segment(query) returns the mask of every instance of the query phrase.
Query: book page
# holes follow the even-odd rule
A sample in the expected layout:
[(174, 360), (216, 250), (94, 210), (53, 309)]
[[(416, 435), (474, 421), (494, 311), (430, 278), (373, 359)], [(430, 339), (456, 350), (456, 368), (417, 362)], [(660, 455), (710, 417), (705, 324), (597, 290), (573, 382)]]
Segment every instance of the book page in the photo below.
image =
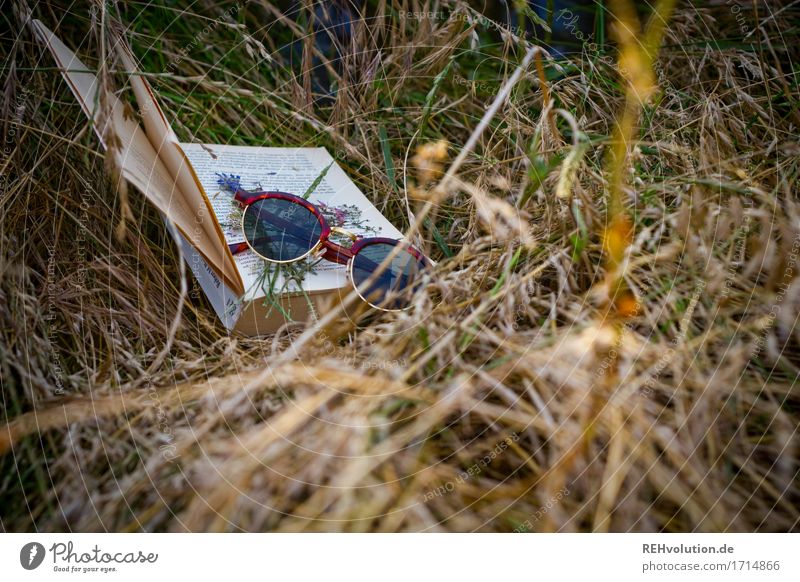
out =
[[(231, 288), (239, 292), (243, 291), (241, 281), (233, 265), (224, 268), (226, 261), (230, 264), (230, 255), (217, 234), (209, 235), (217, 227), (202, 197), (198, 204), (189, 204), (176, 182), (174, 175), (166, 166), (137, 122), (125, 115), (122, 102), (111, 94), (111, 116), (107, 122), (112, 124), (114, 133), (119, 137), (121, 143), (116, 155), (121, 168), (122, 176), (146, 196), (165, 216), (169, 217), (188, 240), (198, 248), (206, 260), (215, 267)], [(106, 128), (97, 125), (98, 79), (78, 57), (45, 26), (39, 20), (33, 20), (31, 24), (37, 36), (51, 52), (63, 76), (104, 146), (103, 137)]]
[(196, 226), (193, 233), (195, 237), (194, 243), (212, 263), (214, 267), (230, 281), (241, 285), (236, 268), (224, 243), (223, 235), (213, 215), (213, 211), (191, 166), (179, 145), (178, 140), (146, 78), (140, 74), (135, 58), (130, 52), (124, 42), (116, 42), (117, 52), (129, 74), (129, 79), (137, 101), (144, 126), (144, 132), (160, 159), (173, 177), (177, 185), (177, 191), (182, 194), (188, 207), (194, 209), (193, 218)]
[[(208, 196), (228, 244), (243, 242), (244, 236), (241, 227), (241, 208), (231, 193), (218, 187), (217, 174), (231, 174), (240, 176), (242, 187), (247, 190), (275, 190), (302, 196), (324, 170), (330, 165), (325, 177), (309, 197), (309, 201), (328, 206), (334, 221), (342, 222), (330, 226), (342, 226), (358, 235), (401, 238), (402, 234), (377, 210), (335, 162), (325, 148), (280, 148), (190, 144), (181, 144)], [(345, 266), (322, 260), (314, 263), (313, 269), (305, 274), (302, 289), (307, 292), (325, 291), (348, 286)], [(266, 295), (262, 279), (265, 262), (252, 251), (234, 256), (245, 286), (246, 298), (253, 299)], [(301, 290), (295, 285), (279, 277), (271, 288), (291, 292)]]

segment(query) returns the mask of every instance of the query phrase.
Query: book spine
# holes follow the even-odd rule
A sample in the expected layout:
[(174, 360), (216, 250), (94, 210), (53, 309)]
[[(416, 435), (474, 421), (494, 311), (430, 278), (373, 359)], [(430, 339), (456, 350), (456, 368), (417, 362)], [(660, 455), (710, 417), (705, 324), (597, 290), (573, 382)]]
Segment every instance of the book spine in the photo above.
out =
[(189, 267), (222, 323), (229, 331), (234, 328), (242, 312), (243, 304), (241, 297), (225, 284), (194, 246), (178, 231), (177, 235), (186, 261)]

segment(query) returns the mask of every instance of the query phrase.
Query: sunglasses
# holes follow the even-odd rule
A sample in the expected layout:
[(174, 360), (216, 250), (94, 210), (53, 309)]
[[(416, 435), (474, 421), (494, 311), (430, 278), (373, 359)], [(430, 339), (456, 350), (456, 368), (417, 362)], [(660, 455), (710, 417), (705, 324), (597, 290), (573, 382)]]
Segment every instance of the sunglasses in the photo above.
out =
[[(345, 229), (330, 226), (318, 207), (303, 198), (284, 192), (249, 192), (236, 187), (233, 197), (243, 206), (242, 225), (245, 242), (228, 245), (233, 255), (251, 250), (267, 262), (279, 264), (293, 263), (313, 255), (347, 267), (347, 273), (359, 296), (371, 306), (384, 311), (400, 311), (410, 307), (410, 298), (420, 285), (423, 272), (434, 264), (417, 249), (401, 240), (377, 237), (363, 238)], [(331, 235), (338, 235), (350, 239), (351, 245), (347, 248), (330, 240)]]

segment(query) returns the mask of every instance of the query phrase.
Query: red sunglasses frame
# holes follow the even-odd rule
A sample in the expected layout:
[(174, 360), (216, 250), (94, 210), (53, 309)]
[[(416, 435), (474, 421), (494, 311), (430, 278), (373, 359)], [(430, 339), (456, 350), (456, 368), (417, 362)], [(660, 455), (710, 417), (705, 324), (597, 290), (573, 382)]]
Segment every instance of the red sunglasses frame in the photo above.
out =
[[(277, 191), (248, 192), (237, 188), (234, 196), (236, 201), (240, 203), (244, 211), (255, 202), (266, 199), (280, 199), (300, 205), (312, 213), (317, 219), (321, 226), (320, 242), (325, 249), (322, 258), (338, 264), (346, 265), (361, 249), (374, 244), (389, 244), (402, 247), (419, 261), (429, 264), (430, 262), (419, 250), (408, 244), (396, 239), (381, 237), (372, 237), (364, 238), (344, 230), (331, 227), (317, 206), (305, 199), (289, 193)], [(350, 248), (338, 244), (330, 240), (330, 235), (337, 230), (352, 238), (354, 242)], [(239, 254), (252, 248), (249, 242), (245, 242), (228, 245), (232, 254)]]
[[(352, 274), (352, 261), (359, 252), (369, 246), (377, 244), (387, 244), (400, 247), (411, 254), (415, 259), (427, 266), (431, 266), (432, 262), (416, 248), (401, 240), (382, 237), (373, 237), (363, 238), (349, 231), (336, 227), (331, 227), (317, 206), (305, 199), (289, 193), (277, 191), (266, 191), (250, 192), (237, 188), (234, 193), (235, 200), (239, 202), (245, 213), (250, 205), (261, 200), (270, 199), (279, 199), (291, 202), (299, 205), (311, 212), (319, 221), (321, 228), (320, 240), (307, 254), (287, 262), (294, 262), (318, 251), (321, 246), (324, 250), (320, 257), (332, 262), (348, 266), (348, 275), (360, 295)], [(234, 255), (251, 250), (265, 260), (277, 263), (281, 262), (263, 256), (251, 246), (249, 241), (229, 245), (230, 252)], [(331, 241), (330, 236), (335, 232), (350, 237), (353, 243), (349, 248)], [(386, 309), (373, 304), (373, 307), (387, 311), (400, 311), (396, 309)]]

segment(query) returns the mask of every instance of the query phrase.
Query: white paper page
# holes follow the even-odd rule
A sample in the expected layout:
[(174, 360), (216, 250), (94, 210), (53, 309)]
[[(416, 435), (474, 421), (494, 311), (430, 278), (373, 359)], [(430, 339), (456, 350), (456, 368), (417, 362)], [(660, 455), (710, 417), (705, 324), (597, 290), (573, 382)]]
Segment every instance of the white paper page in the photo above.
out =
[[(235, 204), (230, 193), (221, 189), (217, 183), (218, 173), (240, 175), (242, 187), (248, 190), (258, 189), (282, 191), (302, 196), (320, 174), (334, 160), (325, 148), (275, 148), (219, 145), (181, 144), (207, 194), (229, 245), (244, 241), (240, 220), (235, 218)], [(401, 238), (402, 234), (375, 208), (335, 162), (308, 200), (314, 203), (324, 203), (340, 210), (336, 215), (345, 219), (344, 227), (358, 235)], [(322, 259), (304, 279), (303, 289), (308, 292), (336, 289), (348, 285), (345, 267)], [(257, 284), (265, 262), (250, 251), (234, 256), (245, 287), (247, 300), (265, 295)], [(274, 289), (281, 289), (284, 281), (278, 280)], [(298, 290), (290, 286), (287, 290)]]
[[(117, 153), (123, 177), (144, 194), (158, 209), (175, 223), (183, 234), (227, 280), (228, 284), (238, 288), (238, 283), (227, 260), (227, 253), (220, 252), (219, 237), (211, 216), (204, 203), (201, 208), (193, 207), (187, 200), (170, 172), (137, 122), (124, 114), (122, 102), (111, 94), (112, 115), (108, 121), (113, 124), (114, 133), (119, 137), (121, 146)], [(40, 21), (34, 19), (31, 24), (33, 29), (52, 54), (71, 90), (87, 116), (104, 147), (103, 137), (105, 128), (98, 127), (95, 108), (98, 102), (98, 79), (83, 62)], [(169, 144), (177, 150), (178, 144)], [(156, 101), (150, 101), (154, 106), (158, 107)], [(182, 158), (179, 149), (177, 155)]]

